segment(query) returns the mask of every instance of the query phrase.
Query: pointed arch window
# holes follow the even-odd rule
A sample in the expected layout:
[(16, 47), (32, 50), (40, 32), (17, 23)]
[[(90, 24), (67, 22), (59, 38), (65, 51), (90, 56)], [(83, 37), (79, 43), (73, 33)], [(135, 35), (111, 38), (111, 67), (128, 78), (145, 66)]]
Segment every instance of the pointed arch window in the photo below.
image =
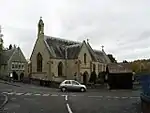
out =
[(94, 65), (93, 63), (93, 71), (95, 71), (96, 67), (95, 63)]
[(87, 56), (85, 52), (84, 54), (84, 64), (86, 64), (86, 60), (88, 60), (86, 58)]
[(58, 76), (63, 76), (63, 63), (61, 62), (59, 62), (58, 67)]
[(37, 55), (37, 72), (42, 72), (42, 61), (43, 59), (41, 54), (39, 52)]

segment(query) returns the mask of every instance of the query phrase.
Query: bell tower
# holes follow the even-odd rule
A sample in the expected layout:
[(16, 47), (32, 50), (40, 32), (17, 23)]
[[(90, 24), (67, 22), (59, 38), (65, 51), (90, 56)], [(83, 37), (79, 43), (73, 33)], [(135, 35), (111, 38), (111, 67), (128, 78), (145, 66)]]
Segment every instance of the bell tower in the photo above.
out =
[(40, 19), (38, 23), (38, 36), (42, 34), (44, 34), (44, 23), (42, 19), (42, 17), (40, 17)]

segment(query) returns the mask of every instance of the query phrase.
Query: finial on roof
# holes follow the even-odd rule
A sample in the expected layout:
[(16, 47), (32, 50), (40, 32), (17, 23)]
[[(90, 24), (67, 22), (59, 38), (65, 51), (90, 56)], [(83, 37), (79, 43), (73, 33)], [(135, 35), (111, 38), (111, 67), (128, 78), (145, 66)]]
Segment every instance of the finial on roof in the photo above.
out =
[(40, 19), (42, 19), (42, 16), (40, 16)]
[(104, 46), (102, 44), (101, 48), (102, 46), (102, 52), (104, 50)]
[(0, 37), (3, 37), (3, 34), (1, 34), (2, 30), (1, 24), (0, 26)]
[(89, 39), (87, 39), (87, 44), (89, 41)]

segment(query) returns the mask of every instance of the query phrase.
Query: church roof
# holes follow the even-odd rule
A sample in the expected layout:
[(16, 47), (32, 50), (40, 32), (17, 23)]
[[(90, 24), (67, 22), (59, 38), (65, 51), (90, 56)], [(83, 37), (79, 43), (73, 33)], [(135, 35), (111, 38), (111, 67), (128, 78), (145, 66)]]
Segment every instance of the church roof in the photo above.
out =
[[(44, 36), (44, 40), (46, 45), (48, 49), (51, 54), (52, 57), (56, 58), (60, 58), (65, 59), (66, 56), (69, 59), (75, 59), (77, 58), (81, 48), (83, 44), (83, 43), (75, 41), (74, 41), (58, 38), (48, 36)], [(93, 50), (89, 43), (86, 44), (86, 45), (88, 49), (93, 61), (98, 61), (103, 63), (107, 63), (107, 59), (106, 61), (105, 56), (102, 51)]]
[(72, 59), (77, 58), (79, 53), (82, 46), (82, 44), (77, 44), (73, 45), (67, 46), (67, 58)]
[[(87, 43), (87, 47), (91, 55), (93, 61), (98, 61), (98, 58), (97, 60), (96, 55), (89, 43)], [(102, 62), (101, 60), (100, 62)]]
[(107, 61), (103, 52), (98, 50), (94, 50), (94, 51), (96, 55), (97, 60), (103, 62), (107, 62)]
[(0, 57), (1, 57), (0, 60), (0, 64), (2, 65), (3, 64), (7, 64), (8, 61), (13, 54), (15, 50), (16, 49), (11, 49), (9, 50), (3, 50)]
[[(57, 58), (61, 58), (64, 59), (65, 57), (65, 51), (69, 51), (67, 53), (67, 58), (72, 58), (76, 57), (76, 55), (78, 52), (80, 48), (81, 43), (79, 42), (72, 41), (58, 38), (48, 36), (44, 36), (45, 42), (50, 52), (51, 54), (52, 52), (53, 57)], [(74, 55), (71, 56), (71, 54), (69, 52), (73, 53)], [(74, 50), (74, 54), (73, 52)]]

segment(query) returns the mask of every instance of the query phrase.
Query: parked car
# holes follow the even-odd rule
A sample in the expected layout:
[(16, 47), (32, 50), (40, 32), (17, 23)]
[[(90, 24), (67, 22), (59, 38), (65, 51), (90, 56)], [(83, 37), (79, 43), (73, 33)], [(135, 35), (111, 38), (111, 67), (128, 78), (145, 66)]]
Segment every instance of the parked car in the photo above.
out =
[(74, 91), (78, 91), (85, 92), (87, 90), (86, 86), (81, 84), (78, 82), (74, 80), (65, 80), (60, 84), (59, 89), (61, 89), (62, 92), (68, 91), (72, 91), (70, 90)]

